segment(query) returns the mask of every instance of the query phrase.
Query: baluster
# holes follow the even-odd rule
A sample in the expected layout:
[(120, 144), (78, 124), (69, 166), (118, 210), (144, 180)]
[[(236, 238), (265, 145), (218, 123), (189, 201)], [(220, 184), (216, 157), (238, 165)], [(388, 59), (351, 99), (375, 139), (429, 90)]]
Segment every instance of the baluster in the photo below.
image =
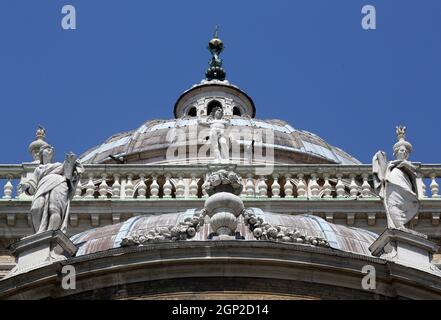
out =
[(417, 192), (420, 199), (427, 198), (427, 189), (424, 181), (424, 177), (422, 173), (419, 170), (417, 173)]
[(80, 181), (79, 179), (76, 187), (75, 194), (74, 198), (81, 198), (83, 186), (82, 187), (81, 179)]
[(178, 181), (176, 187), (176, 198), (184, 198), (185, 190), (185, 186), (182, 175), (180, 175), (178, 179)]
[(142, 198), (141, 199), (146, 197), (147, 187), (145, 181), (145, 174), (140, 174), (139, 177), (140, 177), (140, 181), (138, 187), (138, 198)]
[(332, 187), (330, 183), (329, 182), (329, 174), (323, 174), (323, 177), (325, 181), (323, 187), (323, 197), (326, 198), (332, 198)]
[(245, 197), (247, 196), (246, 187), (246, 182), (247, 180), (245, 179), (241, 179), (241, 181), (242, 187), (243, 187), (241, 192), (240, 197)]
[(253, 175), (251, 174), (247, 174), (246, 192), (247, 197), (254, 197), (255, 193), (254, 183), (253, 179)]
[(268, 196), (267, 195), (268, 190), (267, 189), (267, 185), (265, 181), (266, 180), (265, 176), (260, 176), (257, 186), (259, 197), (263, 198)]
[(426, 184), (424, 180), (424, 176), (420, 173), (419, 174), (419, 178), (421, 182), (422, 194), (422, 198), (426, 198), (428, 197), (427, 194), (427, 188)]
[(371, 187), (369, 183), (368, 182), (368, 176), (370, 176), (366, 173), (365, 173), (361, 176), (363, 177), (362, 192), (362, 197), (370, 197), (372, 196), (371, 191)]
[(159, 192), (159, 184), (157, 182), (157, 176), (154, 174), (152, 177), (152, 184), (150, 186), (150, 192), (151, 198), (158, 198)]
[[(16, 192), (16, 198), (22, 200), (31, 200), (32, 198), (33, 197), (27, 194), (27, 193), (22, 191), (21, 189), (17, 189)], [(23, 171), (21, 175), (20, 181), (19, 183), (26, 181), (27, 176), (27, 172), (25, 171)]]
[(311, 197), (318, 197), (319, 195), (320, 187), (318, 183), (317, 182), (317, 174), (313, 173), (312, 175), (311, 173), (311, 178), (310, 187)]
[(99, 190), (100, 198), (107, 198), (108, 186), (106, 180), (107, 176), (108, 175), (104, 173), (100, 176), (102, 177), (102, 181), (100, 185), (99, 186)]
[(112, 186), (112, 198), (119, 198), (121, 194), (121, 185), (119, 179), (120, 181), (120, 175), (118, 174), (114, 174), (114, 182)]
[(197, 198), (198, 194), (198, 185), (196, 179), (195, 174), (192, 174), (191, 178), (191, 182), (189, 186), (189, 197), (192, 198)]
[(280, 198), (280, 186), (278, 182), (278, 179), (279, 175), (277, 174), (273, 174), (273, 179), (274, 181), (271, 187), (272, 197), (273, 198)]
[(125, 191), (126, 197), (131, 198), (133, 197), (134, 193), (134, 188), (132, 178), (133, 180), (133, 174), (128, 174), (127, 177), (127, 181), (125, 187)]
[(89, 176), (88, 184), (87, 182), (86, 189), (86, 199), (87, 197), (89, 199), (94, 198), (95, 186), (93, 180), (93, 173), (89, 173), (88, 178)]
[(5, 185), (4, 186), (4, 194), (3, 199), (11, 199), (12, 197), (13, 190), (13, 186), (11, 182), (12, 176), (9, 176), (8, 174), (7, 179), (8, 179)]
[(350, 177), (351, 181), (349, 186), (350, 192), (351, 197), (357, 198), (359, 191), (359, 187), (356, 182), (355, 179), (355, 174), (351, 174)]
[[(21, 198), (21, 194), (23, 193), (22, 190), (17, 188), (16, 191), (16, 198), (19, 199)], [(23, 178), (22, 177), (18, 183), (21, 183)]]
[(171, 198), (172, 196), (172, 184), (170, 182), (170, 174), (168, 174), (165, 176), (166, 180), (163, 186), (163, 188), (164, 198)]
[(202, 194), (202, 198), (208, 198), (208, 194), (206, 190), (206, 187), (208, 182), (207, 178), (208, 180), (208, 174), (205, 174), (204, 182), (203, 183), (201, 187)]
[(291, 181), (291, 174), (286, 174), (285, 177), (285, 183), (284, 188), (285, 198), (293, 198), (293, 185)]
[(298, 198), (306, 198), (307, 196), (306, 184), (304, 179), (304, 175), (302, 174), (298, 174), (297, 176), (299, 181), (297, 187), (297, 194)]
[(345, 196), (345, 187), (342, 181), (343, 176), (344, 175), (340, 173), (335, 176), (337, 176), (337, 180), (336, 189), (337, 198), (344, 198)]
[(430, 186), (431, 191), (432, 195), (432, 198), (437, 198), (441, 197), (439, 194), (439, 186), (436, 180), (436, 174), (431, 174), (430, 177), (432, 180)]

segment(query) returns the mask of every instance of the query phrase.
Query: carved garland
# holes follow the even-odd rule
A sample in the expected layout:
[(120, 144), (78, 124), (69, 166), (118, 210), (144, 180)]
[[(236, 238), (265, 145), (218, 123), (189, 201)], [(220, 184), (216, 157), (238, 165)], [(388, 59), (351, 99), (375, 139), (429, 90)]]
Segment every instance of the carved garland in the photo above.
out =
[(217, 192), (220, 192), (217, 190), (223, 187), (221, 186), (227, 186), (231, 187), (231, 191), (236, 195), (240, 195), (242, 191), (243, 187), (241, 180), (241, 178), (238, 174), (230, 170), (230, 171), (223, 169), (217, 171), (210, 174), (207, 179), (203, 186), (207, 194), (211, 196)]
[(197, 212), (191, 217), (186, 218), (184, 221), (174, 226), (166, 226), (149, 229), (140, 230), (131, 233), (121, 241), (121, 246), (142, 245), (151, 242), (167, 242), (191, 239), (195, 236), (201, 226), (204, 224), (205, 210)]
[[(121, 246), (141, 245), (152, 242), (167, 242), (185, 240), (193, 238), (204, 223), (204, 219), (206, 214), (204, 209), (193, 214), (193, 217), (186, 218), (185, 221), (173, 226), (158, 227), (145, 230), (139, 230), (130, 234), (121, 241)], [(257, 240), (267, 240), (284, 242), (308, 244), (316, 246), (329, 247), (328, 241), (319, 237), (307, 236), (303, 236), (298, 229), (291, 229), (281, 226), (274, 226), (264, 222), (262, 218), (256, 216), (252, 210), (246, 209), (243, 212), (244, 222), (250, 229)]]
[(284, 242), (299, 243), (308, 244), (316, 246), (329, 247), (328, 241), (322, 238), (310, 236), (303, 236), (298, 229), (291, 229), (281, 226), (274, 226), (264, 222), (262, 218), (258, 217), (254, 214), (252, 210), (245, 209), (243, 213), (245, 223), (250, 229), (253, 233), (254, 237), (258, 240), (268, 240)]

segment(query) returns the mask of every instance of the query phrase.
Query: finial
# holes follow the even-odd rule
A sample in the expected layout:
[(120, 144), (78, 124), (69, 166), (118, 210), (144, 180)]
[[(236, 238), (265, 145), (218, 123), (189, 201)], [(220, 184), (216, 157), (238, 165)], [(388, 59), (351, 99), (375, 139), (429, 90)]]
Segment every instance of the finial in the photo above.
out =
[(218, 36), (219, 26), (217, 23), (215, 26), (215, 29), (213, 37), (214, 38), (218, 39)]
[(406, 131), (406, 127), (401, 125), (400, 125), (396, 127), (397, 140), (399, 141), (400, 140), (405, 140)]
[(209, 41), (208, 49), (212, 56), (212, 58), (209, 63), (209, 67), (206, 72), (206, 76), (207, 80), (218, 80), (222, 81), (225, 80), (226, 74), (222, 67), (223, 63), (219, 56), (223, 50), (224, 46), (222, 40), (218, 37), (219, 25), (216, 25), (213, 38)]

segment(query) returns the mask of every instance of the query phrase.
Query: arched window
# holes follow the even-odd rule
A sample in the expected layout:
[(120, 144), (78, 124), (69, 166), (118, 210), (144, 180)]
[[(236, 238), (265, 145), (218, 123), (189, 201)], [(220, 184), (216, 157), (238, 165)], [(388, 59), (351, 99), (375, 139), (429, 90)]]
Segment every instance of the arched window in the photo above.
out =
[(241, 116), (241, 112), (239, 108), (236, 106), (234, 107), (233, 108), (233, 115), (240, 116)]
[(212, 100), (214, 101), (209, 102), (207, 106), (207, 115), (211, 115), (212, 111), (216, 108), (218, 107), (222, 108), (222, 104), (218, 101), (216, 100)]
[(191, 107), (188, 112), (187, 115), (192, 117), (196, 117), (197, 114), (196, 107)]

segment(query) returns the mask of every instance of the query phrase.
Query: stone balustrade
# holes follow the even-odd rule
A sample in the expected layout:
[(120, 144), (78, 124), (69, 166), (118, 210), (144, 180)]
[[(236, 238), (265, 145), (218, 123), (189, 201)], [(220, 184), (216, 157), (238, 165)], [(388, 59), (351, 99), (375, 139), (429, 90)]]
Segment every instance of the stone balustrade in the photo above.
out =
[[(75, 193), (74, 201), (87, 200), (168, 199), (195, 199), (207, 197), (202, 187), (208, 173), (224, 166), (208, 165), (147, 165), (118, 165), (85, 165), (85, 171)], [(256, 170), (259, 166), (252, 165), (228, 166), (242, 176), (243, 190), (241, 197), (245, 198), (278, 200), (283, 199), (313, 200), (318, 199), (332, 200), (345, 199), (376, 198), (373, 188), (371, 165), (278, 165), (274, 166), (273, 174), (265, 175), (257, 175)], [(20, 193), (17, 186), (21, 179), (32, 173), (36, 165), (26, 163), (18, 165), (0, 165), (0, 201), (30, 200), (29, 196)], [(418, 164), (418, 188), (421, 199), (441, 199), (439, 187), (439, 181), (441, 177), (441, 165), (424, 165)]]

